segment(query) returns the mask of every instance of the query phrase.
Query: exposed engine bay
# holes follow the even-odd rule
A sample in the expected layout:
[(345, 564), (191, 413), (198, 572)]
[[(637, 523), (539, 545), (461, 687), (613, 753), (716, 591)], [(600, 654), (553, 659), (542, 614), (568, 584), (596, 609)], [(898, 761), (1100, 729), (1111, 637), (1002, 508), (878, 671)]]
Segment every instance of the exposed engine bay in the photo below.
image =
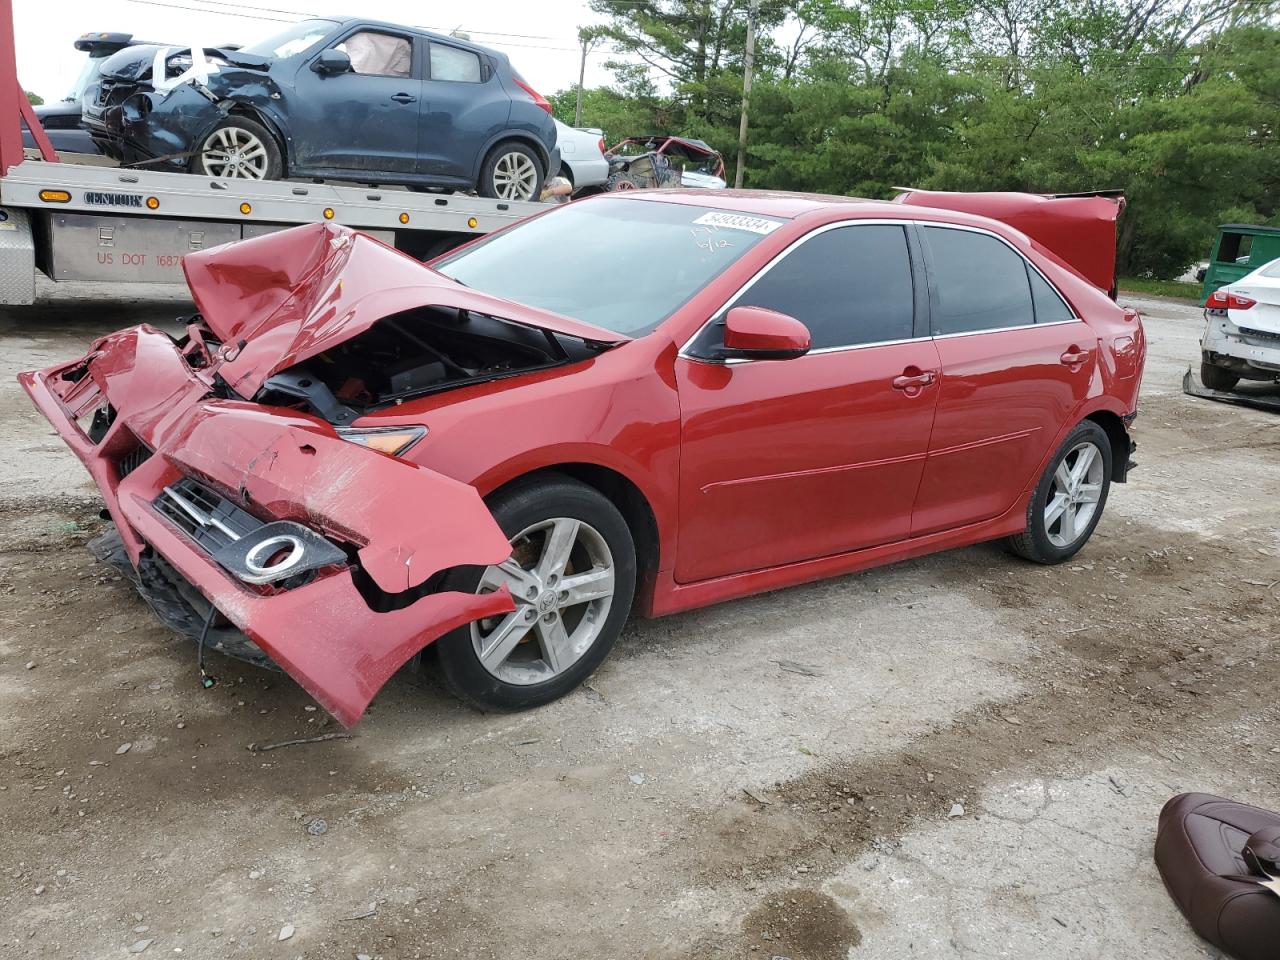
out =
[(588, 359), (598, 350), (577, 339), (456, 308), (422, 307), (386, 317), (362, 333), (267, 379), (254, 399), (260, 403), (304, 409), (335, 424), (345, 424), (370, 411), (419, 396)]

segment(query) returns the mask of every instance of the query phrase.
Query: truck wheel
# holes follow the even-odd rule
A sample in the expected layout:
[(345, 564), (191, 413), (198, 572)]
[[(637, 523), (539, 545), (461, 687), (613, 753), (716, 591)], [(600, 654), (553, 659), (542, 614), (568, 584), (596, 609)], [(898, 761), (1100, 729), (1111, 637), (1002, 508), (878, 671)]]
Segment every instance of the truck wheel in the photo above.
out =
[(534, 150), (525, 144), (515, 141), (508, 141), (495, 146), (483, 164), (477, 190), (481, 196), (498, 199), (526, 201), (537, 200), (541, 192), (544, 178), (543, 165)]
[(1101, 517), (1107, 499), (1113, 468), (1111, 443), (1105, 431), (1093, 421), (1084, 420), (1074, 428), (1050, 461), (1029, 501), (1026, 531), (1009, 538), (1007, 542), (1011, 551), (1038, 564), (1058, 564), (1074, 556), (1088, 540)]
[(192, 161), (192, 172), (216, 178), (239, 178), (259, 180), (272, 180), (281, 178), (283, 166), (280, 149), (273, 136), (260, 124), (242, 116), (230, 116), (221, 121), (206, 137)]
[(1240, 378), (1229, 370), (1205, 361), (1201, 363), (1200, 378), (1204, 386), (1209, 389), (1219, 391), (1232, 391), (1238, 383)]
[(501, 491), (487, 505), (512, 544), (512, 558), (497, 566), (458, 568), (447, 575), (441, 589), (487, 594), (507, 586), (517, 606), (513, 613), (472, 623), (441, 638), (434, 644), (445, 683), (455, 694), (482, 708), (517, 710), (549, 703), (574, 689), (598, 667), (613, 646), (629, 614), (636, 583), (636, 553), (630, 530), (618, 509), (598, 491), (565, 476), (549, 474)]

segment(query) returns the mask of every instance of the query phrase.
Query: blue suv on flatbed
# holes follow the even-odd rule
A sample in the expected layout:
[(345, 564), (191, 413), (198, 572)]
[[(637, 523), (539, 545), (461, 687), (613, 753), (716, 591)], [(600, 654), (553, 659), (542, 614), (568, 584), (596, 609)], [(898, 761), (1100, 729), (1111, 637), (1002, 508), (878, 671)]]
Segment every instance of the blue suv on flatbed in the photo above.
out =
[(476, 190), (483, 196), (514, 200), (537, 199), (545, 176), (559, 171), (560, 157), (549, 103), (521, 79), (504, 54), (457, 39), (386, 23), (349, 19), (306, 19), (261, 42), (240, 49), (204, 48), (203, 62), (193, 62), (191, 49), (146, 45), (130, 46), (103, 61), (97, 79), (84, 90), (82, 120), (102, 152), (128, 166), (251, 179), (325, 178), (425, 188)]

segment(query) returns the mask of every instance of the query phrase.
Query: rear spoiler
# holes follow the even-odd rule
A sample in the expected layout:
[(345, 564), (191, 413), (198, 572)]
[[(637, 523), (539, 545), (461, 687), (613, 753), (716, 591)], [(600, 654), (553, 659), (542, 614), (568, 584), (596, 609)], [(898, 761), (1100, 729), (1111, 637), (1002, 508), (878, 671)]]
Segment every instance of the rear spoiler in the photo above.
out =
[(902, 191), (893, 202), (958, 211), (988, 217), (1008, 224), (1051, 251), (1076, 270), (1087, 280), (1114, 298), (1116, 290), (1116, 222), (1125, 205), (1124, 192), (1117, 190), (1045, 195), (1011, 192), (983, 192), (973, 193), (926, 191), (899, 187)]

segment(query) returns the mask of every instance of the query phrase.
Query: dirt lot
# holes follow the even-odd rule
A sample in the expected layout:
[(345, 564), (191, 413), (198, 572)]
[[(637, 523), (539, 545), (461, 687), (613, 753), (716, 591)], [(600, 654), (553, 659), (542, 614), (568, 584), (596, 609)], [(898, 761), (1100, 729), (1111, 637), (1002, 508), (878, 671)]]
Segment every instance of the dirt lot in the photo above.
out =
[(167, 319), (184, 309), (178, 300), (102, 305), (115, 291), (86, 287), (34, 308), (0, 313), (0, 441), (0, 693), (0, 956), (61, 958), (177, 954), (187, 957), (771, 958), (1209, 957), (1166, 897), (1149, 857), (1157, 810), (1172, 793), (1197, 788), (1280, 807), (1280, 747), (1273, 746), (1280, 672), (1275, 607), (1280, 578), (1280, 434), (1275, 416), (1184, 398), (1179, 378), (1197, 352), (1198, 310), (1142, 300), (1152, 346), (1138, 431), (1140, 470), (1113, 494), (1095, 539), (1068, 567), (1039, 569), (988, 545), (629, 627), (613, 657), (588, 686), (549, 708), (516, 716), (482, 715), (451, 700), (430, 674), (397, 676), (350, 739), (257, 752), (247, 748), (337, 730), (287, 678), (216, 659), (217, 687), (200, 690), (193, 650), (164, 631), (128, 586), (83, 550), (99, 510), (82, 471), (21, 396), (13, 372), (76, 353), (90, 336), (138, 318)]

